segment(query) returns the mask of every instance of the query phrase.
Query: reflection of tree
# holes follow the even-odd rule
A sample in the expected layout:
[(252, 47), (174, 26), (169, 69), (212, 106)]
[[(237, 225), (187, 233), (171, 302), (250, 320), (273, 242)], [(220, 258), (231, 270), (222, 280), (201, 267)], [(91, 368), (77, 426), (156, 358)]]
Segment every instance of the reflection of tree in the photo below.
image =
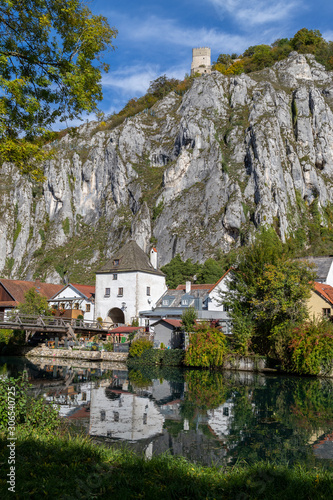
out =
[(196, 370), (186, 372), (185, 376), (185, 380), (187, 384), (187, 392), (185, 396), (186, 403), (191, 403), (198, 409), (205, 412), (208, 410), (217, 408), (225, 402), (226, 398), (226, 389), (223, 382), (223, 375), (219, 373), (207, 371)]
[(313, 434), (327, 432), (332, 429), (333, 419), (333, 382), (316, 379), (278, 378), (268, 379), (265, 387), (254, 388), (251, 392), (248, 387), (242, 387), (234, 388), (232, 399), (234, 404), (232, 420), (228, 439), (232, 452), (233, 460), (243, 459), (250, 463), (262, 459), (274, 460), (280, 463), (303, 461), (311, 462), (314, 458), (309, 442)]

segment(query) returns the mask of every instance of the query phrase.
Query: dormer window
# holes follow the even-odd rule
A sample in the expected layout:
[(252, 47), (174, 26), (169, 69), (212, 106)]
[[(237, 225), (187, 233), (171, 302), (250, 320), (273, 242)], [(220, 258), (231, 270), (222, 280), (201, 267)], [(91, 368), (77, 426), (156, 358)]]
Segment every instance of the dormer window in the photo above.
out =
[(182, 305), (187, 306), (188, 304), (188, 300), (186, 299), (182, 299), (181, 303)]
[(113, 263), (114, 266), (118, 266), (119, 264), (119, 259), (115, 259)]
[(163, 307), (164, 306), (168, 306), (169, 304), (169, 300), (168, 299), (164, 299), (162, 302)]

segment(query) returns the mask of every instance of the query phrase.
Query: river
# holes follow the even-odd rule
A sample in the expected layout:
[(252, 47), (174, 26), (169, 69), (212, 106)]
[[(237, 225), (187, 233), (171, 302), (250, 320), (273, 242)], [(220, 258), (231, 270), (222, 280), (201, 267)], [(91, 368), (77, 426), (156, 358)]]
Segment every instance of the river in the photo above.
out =
[(329, 379), (290, 377), (239, 372), (212, 373), (202, 370), (184, 370), (167, 367), (163, 368), (149, 367), (128, 370), (125, 364), (77, 362), (47, 359), (8, 358), (2, 357), (0, 361), (0, 375), (17, 376), (25, 370), (36, 395), (41, 394), (50, 402), (59, 405), (60, 415), (88, 434), (97, 442), (112, 446), (125, 446), (148, 457), (165, 452), (183, 456), (192, 461), (206, 465), (224, 466), (242, 462), (250, 464), (263, 460), (273, 461), (280, 464), (299, 464), (333, 466), (333, 380)]

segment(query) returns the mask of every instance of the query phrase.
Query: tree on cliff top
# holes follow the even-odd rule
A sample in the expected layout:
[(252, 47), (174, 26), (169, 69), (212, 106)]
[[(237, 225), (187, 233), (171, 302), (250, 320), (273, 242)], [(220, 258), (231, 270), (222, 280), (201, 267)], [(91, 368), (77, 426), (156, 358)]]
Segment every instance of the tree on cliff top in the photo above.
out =
[(42, 173), (37, 165), (50, 154), (41, 148), (43, 143), (50, 137), (50, 126), (58, 120), (62, 121), (79, 117), (82, 111), (90, 112), (96, 109), (96, 103), (102, 99), (101, 82), (101, 70), (108, 71), (108, 66), (100, 62), (100, 54), (108, 48), (113, 48), (112, 39), (116, 37), (117, 31), (109, 26), (105, 17), (95, 15), (79, 0), (0, 0), (0, 162), (9, 161), (17, 164), (22, 173), (28, 173), (37, 180), (42, 178)]

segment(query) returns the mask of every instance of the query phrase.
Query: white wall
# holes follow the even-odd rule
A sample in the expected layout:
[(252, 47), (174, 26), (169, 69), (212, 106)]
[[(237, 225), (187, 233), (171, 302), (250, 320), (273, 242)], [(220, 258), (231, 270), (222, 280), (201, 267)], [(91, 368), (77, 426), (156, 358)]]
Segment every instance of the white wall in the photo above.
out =
[[(164, 418), (159, 411), (154, 402), (147, 398), (140, 397), (135, 394), (125, 393), (121, 393), (119, 399), (111, 400), (106, 397), (104, 386), (100, 388), (92, 390), (90, 410), (90, 435), (107, 436), (109, 431), (109, 437), (121, 439), (129, 441), (135, 441), (149, 438), (155, 435), (162, 433), (163, 429)], [(105, 412), (103, 421), (101, 417), (101, 412)]]
[[(166, 291), (165, 277), (153, 274), (134, 271), (136, 272), (121, 272), (117, 273), (117, 279), (113, 280), (113, 273), (109, 274), (96, 274), (95, 318), (102, 317), (104, 321), (108, 321), (108, 313), (113, 308), (118, 308), (123, 310), (125, 317), (125, 323), (130, 324), (133, 318), (138, 318), (140, 310), (151, 310), (159, 298)], [(110, 288), (110, 296), (106, 298), (105, 293), (105, 288)], [(118, 296), (118, 289), (123, 287), (123, 296)], [(147, 287), (150, 287), (150, 296), (147, 295)], [(123, 303), (125, 303), (125, 308), (123, 309)]]
[(223, 311), (224, 309), (220, 302), (221, 300), (220, 292), (222, 291), (224, 292), (228, 291), (228, 286), (227, 286), (229, 278), (229, 274), (224, 277), (210, 293), (209, 296), (210, 299), (208, 303), (208, 310), (211, 311)]
[[(79, 303), (79, 309), (82, 309), (84, 312), (84, 320), (90, 321), (94, 321), (94, 303), (89, 301), (84, 298), (74, 289), (69, 285), (67, 287), (57, 294), (54, 298), (59, 299), (64, 299), (64, 303), (68, 299), (77, 299)], [(59, 301), (55, 302), (49, 301), (49, 305), (59, 305)], [(90, 303), (90, 312), (86, 312), (86, 305)]]

